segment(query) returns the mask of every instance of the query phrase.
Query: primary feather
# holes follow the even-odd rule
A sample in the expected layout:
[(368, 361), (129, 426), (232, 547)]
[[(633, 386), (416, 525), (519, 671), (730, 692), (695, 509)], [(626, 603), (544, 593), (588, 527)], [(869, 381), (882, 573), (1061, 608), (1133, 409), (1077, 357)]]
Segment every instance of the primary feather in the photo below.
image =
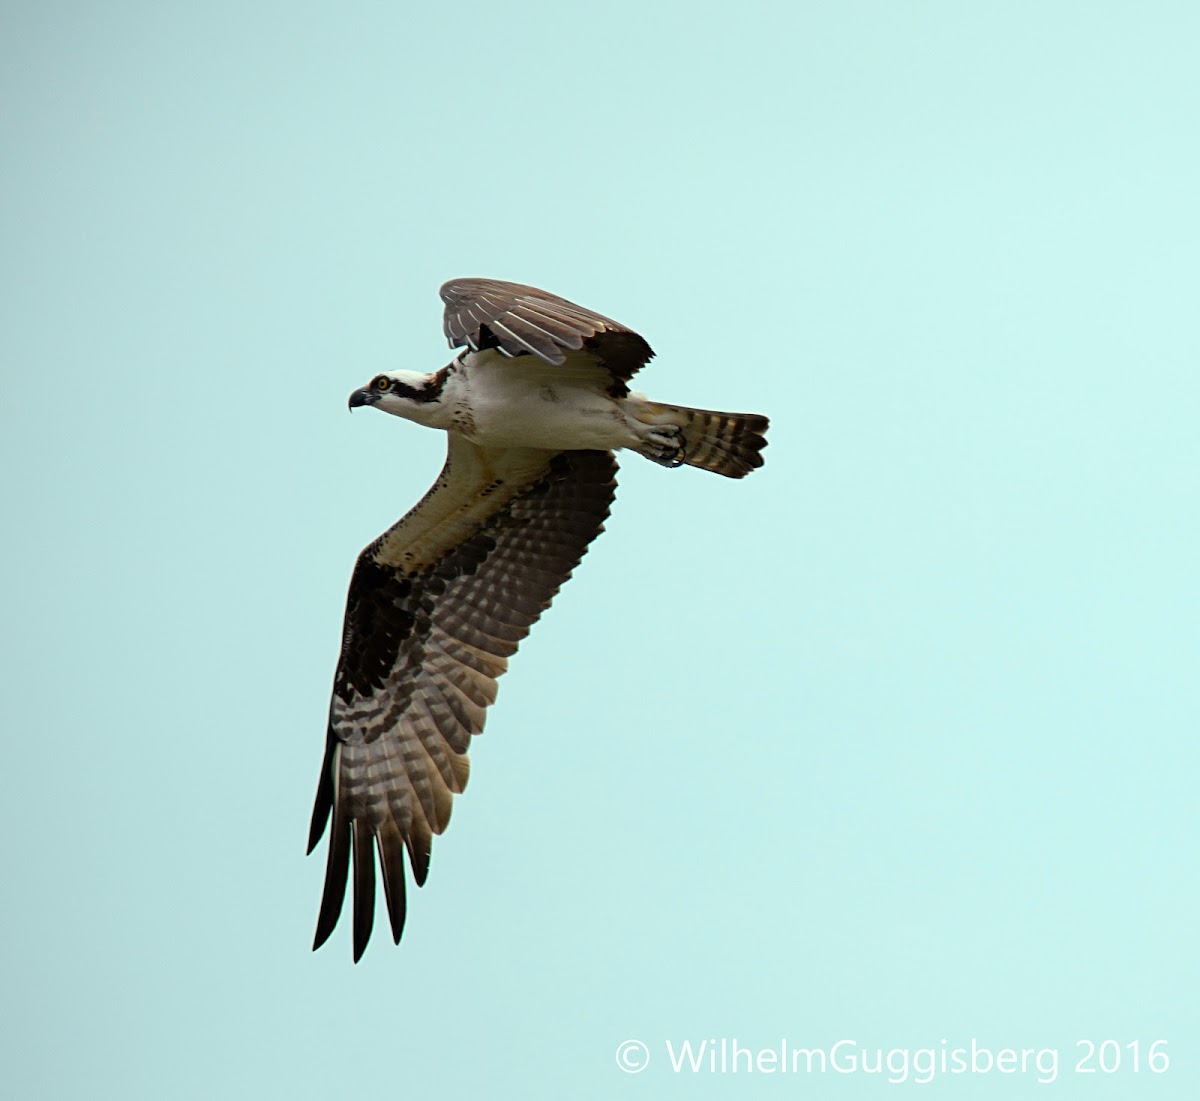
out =
[(382, 375), (351, 396), (351, 406), (370, 405), (448, 433), (447, 460), (436, 482), (418, 505), (360, 554), (351, 579), (328, 723), (326, 749), (310, 828), (309, 853), (329, 828), (325, 883), (313, 948), (332, 935), (353, 877), (353, 959), (359, 960), (373, 931), (377, 855), (392, 935), (399, 942), (406, 915), (405, 852), (418, 886), (427, 879), (432, 837), (447, 828), (453, 799), (467, 785), (469, 740), (480, 731), (508, 660), (602, 529), (615, 493), (616, 449), (628, 447), (666, 466), (691, 465), (737, 478), (761, 465), (767, 418), (658, 404), (628, 390), (627, 381), (653, 354), (644, 339), (616, 322), (533, 287), (491, 280), (455, 280), (442, 287), (446, 334), (452, 346), (468, 348), (447, 367), (428, 375), (400, 371)]

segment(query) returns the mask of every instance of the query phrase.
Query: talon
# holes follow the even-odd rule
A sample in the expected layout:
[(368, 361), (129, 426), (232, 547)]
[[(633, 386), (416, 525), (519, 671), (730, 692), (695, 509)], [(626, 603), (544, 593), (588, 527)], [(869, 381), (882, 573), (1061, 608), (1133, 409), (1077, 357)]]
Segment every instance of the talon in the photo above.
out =
[(672, 469), (683, 465), (686, 460), (686, 449), (682, 428), (672, 425), (660, 425), (647, 432), (645, 446), (640, 449), (642, 454), (659, 464)]

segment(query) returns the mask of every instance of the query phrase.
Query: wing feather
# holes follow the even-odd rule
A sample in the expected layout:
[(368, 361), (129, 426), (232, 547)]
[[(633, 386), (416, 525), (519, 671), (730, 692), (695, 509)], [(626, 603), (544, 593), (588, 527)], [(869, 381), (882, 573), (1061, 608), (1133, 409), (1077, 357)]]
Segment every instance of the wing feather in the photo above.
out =
[(612, 375), (614, 395), (623, 396), (629, 392), (626, 382), (653, 357), (653, 351), (642, 337), (614, 320), (532, 286), (490, 279), (467, 278), (448, 281), (439, 292), (444, 304), (444, 331), (451, 348), (467, 346), (475, 352), (492, 346), (509, 358), (530, 353), (553, 365), (563, 365), (567, 352), (584, 350)]
[[(548, 344), (539, 338), (529, 327), (521, 325), (518, 317), (507, 317), (510, 325), (504, 325), (498, 320), (491, 321), (489, 327), (501, 338), (500, 351), (515, 354), (511, 350), (514, 344), (526, 351), (542, 356)], [(566, 357), (559, 353), (553, 353), (555, 357), (551, 362), (562, 363)], [(530, 334), (530, 338), (521, 335), (517, 330), (523, 328)]]
[[(309, 853), (315, 847), (328, 817), (331, 813), (333, 822), (328, 849), (324, 891), (320, 908), (313, 948), (319, 948), (330, 936), (340, 916), (348, 876), (350, 856), (350, 839), (347, 819), (344, 814), (336, 811), (332, 797), (325, 806), (321, 796), (325, 788), (325, 778), (329, 778), (329, 792), (334, 788), (333, 776), (338, 769), (340, 755), (336, 743), (327, 754), (314, 814), (313, 830), (317, 832), (315, 839), (310, 835)], [(318, 831), (317, 816), (318, 812), (322, 814)]]
[(310, 852), (332, 819), (325, 883), (314, 948), (328, 939), (340, 915), (352, 865), (354, 906), (353, 949), (356, 962), (364, 951), (372, 929), (377, 849), (393, 938), (400, 939), (407, 906), (401, 850), (406, 847), (415, 882), (425, 883), (433, 835), (447, 828), (454, 795), (466, 788), (470, 739), (481, 731), (507, 661), (601, 530), (614, 495), (616, 462), (611, 452), (486, 452), (451, 432), (446, 467), (420, 505), (360, 555), (348, 595), (344, 636), (331, 705), (326, 756), (310, 830)]
[(377, 836), (380, 859), (380, 867), (393, 941), (398, 944), (402, 935), (406, 914), (406, 891), (404, 863), (404, 844), (402, 835), (394, 820), (389, 816), (382, 825)]
[(360, 959), (370, 938), (374, 917), (375, 874), (374, 861), (374, 844), (372, 832), (364, 821), (356, 820), (353, 824), (353, 897), (354, 903), (353, 926), (353, 952), (355, 963)]

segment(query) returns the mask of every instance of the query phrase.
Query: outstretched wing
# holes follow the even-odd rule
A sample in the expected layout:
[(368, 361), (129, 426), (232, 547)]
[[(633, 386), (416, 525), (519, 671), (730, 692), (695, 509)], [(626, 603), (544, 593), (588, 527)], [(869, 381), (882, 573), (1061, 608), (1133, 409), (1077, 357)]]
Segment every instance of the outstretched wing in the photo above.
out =
[(373, 925), (376, 849), (379, 856), (393, 939), (398, 943), (405, 919), (405, 847), (418, 886), (426, 880), (432, 836), (447, 827), (453, 796), (467, 784), (469, 739), (480, 731), (507, 661), (601, 530), (615, 492), (616, 459), (607, 451), (484, 450), (450, 432), (447, 461), (438, 480), (418, 506), (359, 556), (349, 588), (342, 647), (331, 704), (326, 753), (310, 829), (309, 852), (315, 847), (332, 817), (325, 883), (313, 948), (327, 940), (340, 916), (351, 862), (353, 866), (353, 953), (356, 962), (365, 949)]
[(444, 331), (451, 348), (466, 346), (475, 351), (493, 347), (509, 357), (530, 353), (553, 365), (562, 365), (568, 352), (584, 350), (610, 371), (618, 397), (629, 392), (625, 384), (654, 354), (644, 338), (611, 319), (532, 286), (490, 279), (466, 278), (446, 282), (439, 291), (445, 304)]

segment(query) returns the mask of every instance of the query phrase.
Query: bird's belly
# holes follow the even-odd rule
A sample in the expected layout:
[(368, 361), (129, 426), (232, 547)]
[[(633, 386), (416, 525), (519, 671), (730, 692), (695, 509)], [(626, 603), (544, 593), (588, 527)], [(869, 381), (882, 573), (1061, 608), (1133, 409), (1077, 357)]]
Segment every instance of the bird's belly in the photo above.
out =
[(589, 389), (543, 383), (539, 385), (506, 387), (503, 391), (486, 391), (472, 395), (470, 439), (483, 446), (533, 447), (559, 450), (590, 449), (610, 449), (632, 446), (637, 440), (618, 401)]

